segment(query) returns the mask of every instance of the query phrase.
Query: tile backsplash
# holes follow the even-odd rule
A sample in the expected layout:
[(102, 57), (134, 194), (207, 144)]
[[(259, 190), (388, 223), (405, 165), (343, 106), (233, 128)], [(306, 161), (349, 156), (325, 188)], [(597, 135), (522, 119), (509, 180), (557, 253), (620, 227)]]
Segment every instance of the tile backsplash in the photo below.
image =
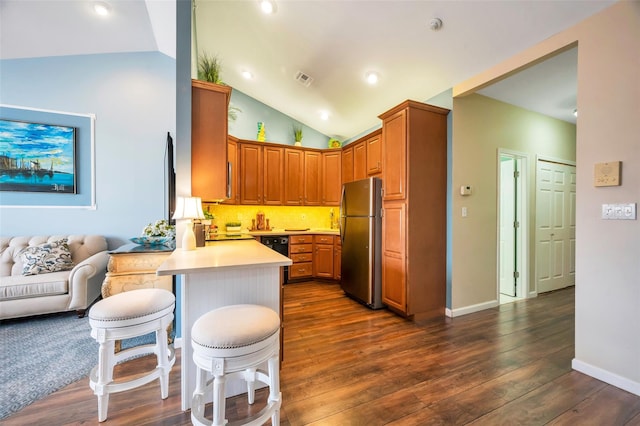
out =
[(213, 222), (219, 229), (223, 233), (226, 222), (241, 222), (243, 231), (252, 227), (252, 219), (255, 219), (258, 212), (263, 212), (271, 228), (279, 229), (292, 228), (331, 228), (331, 210), (334, 216), (337, 221), (339, 210), (338, 206), (330, 207), (303, 207), (281, 206), (257, 206), (235, 205), (220, 205), (207, 203), (203, 203), (203, 209), (208, 211), (215, 216)]

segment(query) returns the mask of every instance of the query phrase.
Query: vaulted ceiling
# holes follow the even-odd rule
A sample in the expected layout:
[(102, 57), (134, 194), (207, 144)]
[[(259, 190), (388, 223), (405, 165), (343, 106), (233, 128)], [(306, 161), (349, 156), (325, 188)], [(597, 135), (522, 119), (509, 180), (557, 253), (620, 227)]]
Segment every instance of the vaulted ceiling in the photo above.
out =
[[(575, 24), (612, 4), (615, 0), (488, 0), (402, 1), (392, 0), (276, 1), (276, 13), (263, 15), (258, 1), (196, 0), (194, 10), (197, 50), (219, 57), (223, 65), (222, 76), (225, 83), (325, 134), (343, 139), (354, 136), (378, 124), (377, 115), (406, 99), (425, 101), (447, 91), (457, 84)], [(107, 0), (112, 13), (107, 18), (95, 16), (91, 0), (0, 0), (0, 59), (121, 52), (159, 51), (175, 58), (175, 2), (171, 0)], [(566, 121), (575, 122), (572, 112), (576, 105), (577, 49), (572, 49), (483, 90), (482, 94)], [(376, 71), (380, 80), (373, 87), (364, 81), (365, 72)], [(300, 71), (313, 79), (307, 87), (294, 78)], [(432, 30), (431, 23), (437, 17), (443, 22), (439, 30)], [(248, 80), (241, 76), (242, 71), (252, 72), (254, 79)], [(320, 117), (323, 111), (329, 116), (325, 121)]]

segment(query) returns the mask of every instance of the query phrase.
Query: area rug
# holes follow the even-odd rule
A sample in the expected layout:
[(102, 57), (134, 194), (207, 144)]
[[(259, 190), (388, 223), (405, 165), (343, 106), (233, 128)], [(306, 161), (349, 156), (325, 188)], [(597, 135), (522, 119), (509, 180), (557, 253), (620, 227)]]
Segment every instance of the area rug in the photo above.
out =
[[(79, 319), (74, 312), (7, 320), (3, 320), (0, 325), (0, 420), (17, 412), (26, 406), (74, 382), (87, 377), (98, 359), (98, 345), (90, 335), (89, 317)], [(137, 339), (130, 339), (122, 343), (123, 348), (156, 341), (154, 335), (150, 334)], [(87, 393), (91, 391), (87, 385)]]

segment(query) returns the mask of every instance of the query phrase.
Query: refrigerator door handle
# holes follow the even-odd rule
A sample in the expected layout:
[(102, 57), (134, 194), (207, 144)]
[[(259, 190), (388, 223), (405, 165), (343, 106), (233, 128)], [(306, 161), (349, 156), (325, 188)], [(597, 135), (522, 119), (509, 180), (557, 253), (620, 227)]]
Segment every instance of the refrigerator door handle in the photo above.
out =
[(339, 230), (341, 241), (341, 246), (344, 242), (344, 233), (345, 235), (344, 228), (346, 227), (346, 223), (345, 218), (342, 210), (346, 210), (346, 206), (345, 205), (346, 201), (345, 196), (345, 186), (343, 185), (342, 187), (340, 203), (339, 208)]

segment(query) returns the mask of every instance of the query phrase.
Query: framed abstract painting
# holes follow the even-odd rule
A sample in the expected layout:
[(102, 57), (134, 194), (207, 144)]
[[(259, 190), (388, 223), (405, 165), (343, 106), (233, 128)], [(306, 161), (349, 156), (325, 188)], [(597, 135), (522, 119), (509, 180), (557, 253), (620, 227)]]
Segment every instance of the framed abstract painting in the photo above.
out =
[(76, 127), (24, 121), (10, 120), (2, 118), (0, 122), (0, 191), (29, 192), (60, 194), (76, 194), (77, 189), (76, 180)]

